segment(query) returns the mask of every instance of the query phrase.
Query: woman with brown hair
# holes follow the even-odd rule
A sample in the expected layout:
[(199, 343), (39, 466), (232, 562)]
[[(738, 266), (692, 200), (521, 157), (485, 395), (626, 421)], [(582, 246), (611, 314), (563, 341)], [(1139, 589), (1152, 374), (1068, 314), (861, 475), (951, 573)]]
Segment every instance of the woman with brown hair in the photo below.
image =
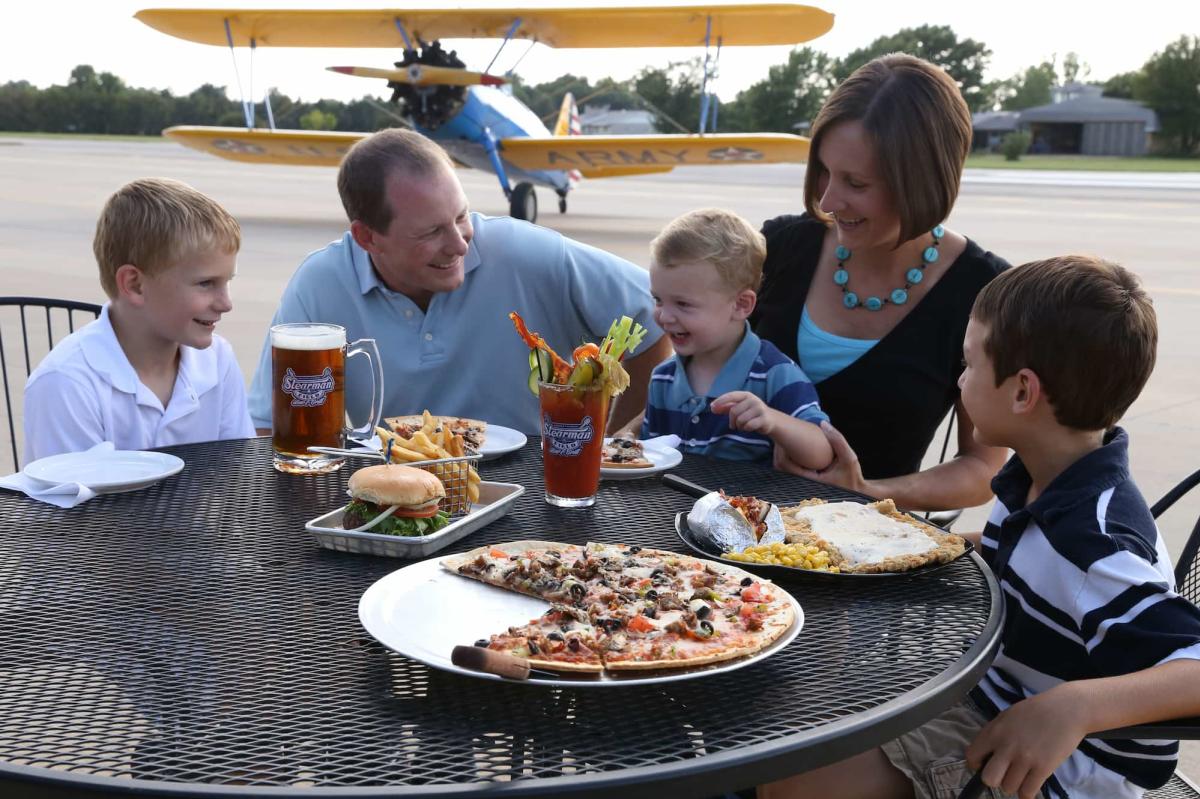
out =
[[(970, 113), (955, 82), (940, 68), (915, 57), (896, 54), (877, 58), (857, 70), (832, 93), (813, 124), (804, 195), (806, 214), (773, 218), (762, 227), (768, 246), (763, 285), (752, 321), (756, 333), (796, 360), (814, 383), (831, 422), (823, 426), (836, 454), (832, 465), (819, 472), (803, 469), (776, 454), (776, 467), (879, 498), (889, 497), (909, 509), (934, 510), (982, 505), (991, 495), (989, 481), (1005, 460), (1005, 451), (978, 444), (957, 395), (964, 333), (975, 296), (1008, 263), (943, 225), (956, 198), (972, 134)], [(953, 460), (922, 472), (919, 466), (938, 426), (951, 407), (957, 415), (959, 452)]]

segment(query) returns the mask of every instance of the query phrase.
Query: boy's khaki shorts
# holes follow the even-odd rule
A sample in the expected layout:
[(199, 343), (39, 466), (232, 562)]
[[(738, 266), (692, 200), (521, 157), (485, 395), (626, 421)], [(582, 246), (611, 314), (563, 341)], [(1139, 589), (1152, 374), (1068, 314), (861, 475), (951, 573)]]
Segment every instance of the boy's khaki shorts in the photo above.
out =
[[(969, 699), (965, 699), (924, 725), (882, 745), (881, 749), (892, 764), (906, 775), (913, 784), (916, 799), (956, 799), (972, 776), (965, 760), (965, 750), (987, 722), (987, 718)], [(1009, 799), (1010, 795), (1002, 793), (999, 789), (986, 788), (982, 796), (994, 799)], [(1043, 799), (1043, 794), (1039, 791), (1037, 799)]]

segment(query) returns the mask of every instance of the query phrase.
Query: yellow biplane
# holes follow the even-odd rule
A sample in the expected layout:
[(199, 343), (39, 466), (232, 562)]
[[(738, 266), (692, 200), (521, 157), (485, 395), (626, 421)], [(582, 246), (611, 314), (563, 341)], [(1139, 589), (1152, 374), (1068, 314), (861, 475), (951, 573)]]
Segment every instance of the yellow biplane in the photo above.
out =
[[(188, 41), (233, 47), (400, 47), (404, 56), (393, 68), (329, 67), (336, 72), (385, 80), (413, 128), (437, 142), (460, 164), (496, 174), (514, 217), (534, 221), (538, 210), (533, 184), (548, 186), (558, 194), (560, 211), (565, 212), (567, 195), (579, 177), (595, 178), (665, 172), (679, 165), (802, 162), (807, 156), (808, 140), (789, 134), (717, 134), (706, 129), (715, 126), (715, 105), (706, 84), (715, 71), (716, 59), (708, 59), (709, 49), (733, 46), (795, 44), (818, 37), (832, 28), (833, 15), (816, 8), (794, 4), (727, 5), (606, 8), (323, 10), (150, 9), (137, 12), (136, 18), (157, 30)], [(699, 133), (695, 135), (579, 136), (578, 117), (569, 94), (564, 100), (554, 134), (508, 90), (506, 77), (468, 70), (455, 54), (441, 48), (441, 38), (501, 38), (500, 50), (515, 38), (558, 48), (706, 47)], [(349, 146), (367, 134), (255, 128), (253, 105), (245, 103), (247, 128), (183, 126), (166, 129), (163, 134), (187, 146), (233, 160), (257, 163), (336, 165)]]

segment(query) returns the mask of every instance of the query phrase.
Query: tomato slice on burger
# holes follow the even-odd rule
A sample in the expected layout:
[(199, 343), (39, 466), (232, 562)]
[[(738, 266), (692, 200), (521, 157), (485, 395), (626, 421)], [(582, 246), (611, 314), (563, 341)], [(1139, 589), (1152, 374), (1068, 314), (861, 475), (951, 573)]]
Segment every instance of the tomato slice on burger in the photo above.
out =
[(437, 504), (430, 505), (417, 508), (397, 508), (392, 515), (399, 518), (429, 518), (435, 516), (438, 512), (439, 508)]

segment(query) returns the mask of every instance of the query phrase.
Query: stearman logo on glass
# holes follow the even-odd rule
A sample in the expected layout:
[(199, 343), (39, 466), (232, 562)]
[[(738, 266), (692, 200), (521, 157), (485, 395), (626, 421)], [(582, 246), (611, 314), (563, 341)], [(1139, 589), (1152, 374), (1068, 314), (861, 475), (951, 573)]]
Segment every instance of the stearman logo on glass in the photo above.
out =
[(595, 434), (593, 426), (592, 417), (586, 416), (579, 424), (556, 423), (551, 420), (549, 414), (543, 414), (543, 434), (550, 443), (550, 454), (568, 457), (575, 457), (580, 455), (583, 446), (592, 440)]
[(282, 391), (293, 398), (290, 404), (294, 407), (317, 407), (324, 404), (327, 396), (334, 388), (334, 380), (331, 368), (327, 366), (319, 375), (296, 375), (292, 368), (287, 368), (281, 387)]

